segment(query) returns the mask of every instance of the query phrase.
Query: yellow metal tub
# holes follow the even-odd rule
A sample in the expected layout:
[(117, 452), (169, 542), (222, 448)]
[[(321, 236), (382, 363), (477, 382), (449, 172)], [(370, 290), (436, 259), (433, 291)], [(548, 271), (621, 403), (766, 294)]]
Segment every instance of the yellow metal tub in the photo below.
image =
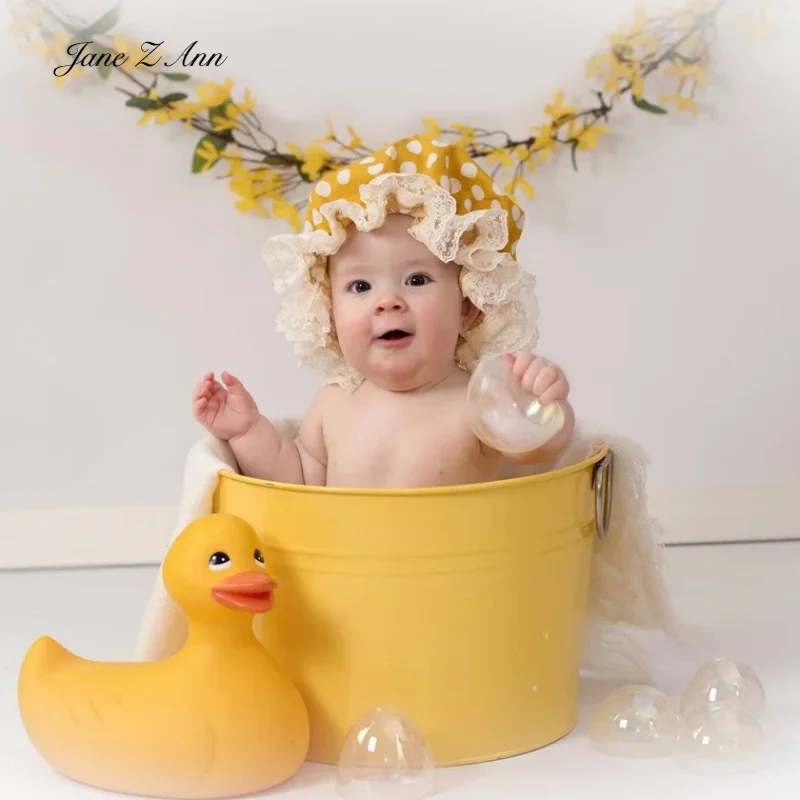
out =
[(581, 637), (586, 607), (593, 537), (608, 521), (607, 487), (611, 455), (605, 448), (587, 461), (552, 473), (475, 485), (407, 490), (367, 490), (311, 487), (265, 482), (222, 471), (213, 510), (238, 515), (252, 524), (262, 537), (269, 571), (280, 583), (276, 607), (257, 621), (258, 636), (294, 679), (307, 702), (311, 721), (310, 761), (336, 764), (348, 727), (372, 706), (387, 705), (403, 709), (420, 727), (439, 766), (485, 761), (518, 754), (549, 744), (570, 732), (576, 721)]

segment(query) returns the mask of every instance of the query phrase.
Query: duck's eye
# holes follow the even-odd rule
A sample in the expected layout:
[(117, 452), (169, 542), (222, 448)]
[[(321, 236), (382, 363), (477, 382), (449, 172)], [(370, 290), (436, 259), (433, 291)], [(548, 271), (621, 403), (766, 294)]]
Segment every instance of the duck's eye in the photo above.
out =
[(254, 558), (257, 565), (264, 566), (265, 564), (265, 560), (263, 555), (260, 549), (255, 549), (254, 554)]
[(230, 557), (224, 552), (220, 551), (213, 553), (209, 559), (209, 568), (213, 570), (220, 570), (224, 569), (230, 565)]

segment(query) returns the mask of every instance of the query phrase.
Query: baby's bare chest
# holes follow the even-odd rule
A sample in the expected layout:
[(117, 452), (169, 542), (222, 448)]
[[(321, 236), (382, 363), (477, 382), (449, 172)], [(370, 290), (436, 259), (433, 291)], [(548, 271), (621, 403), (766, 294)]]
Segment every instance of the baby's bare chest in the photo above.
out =
[(326, 421), (325, 434), (328, 459), (326, 483), (330, 486), (405, 487), (463, 484), (493, 479), (497, 466), (495, 460), (484, 455), (475, 436), (467, 425), (461, 398), (440, 398), (402, 397), (390, 403), (353, 402), (341, 405)]

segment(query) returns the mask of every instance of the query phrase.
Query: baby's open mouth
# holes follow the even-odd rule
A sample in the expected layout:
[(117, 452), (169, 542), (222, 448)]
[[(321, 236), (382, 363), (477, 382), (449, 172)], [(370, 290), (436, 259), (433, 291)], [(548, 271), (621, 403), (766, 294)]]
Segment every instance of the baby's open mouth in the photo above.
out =
[(394, 329), (389, 331), (377, 338), (388, 341), (404, 339), (410, 336), (408, 332), (398, 329)]

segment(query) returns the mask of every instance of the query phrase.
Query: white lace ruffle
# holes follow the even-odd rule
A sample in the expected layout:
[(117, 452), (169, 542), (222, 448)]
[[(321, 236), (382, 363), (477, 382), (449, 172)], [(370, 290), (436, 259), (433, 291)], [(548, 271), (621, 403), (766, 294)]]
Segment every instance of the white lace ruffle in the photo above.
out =
[(460, 339), (455, 355), (457, 363), (469, 372), (479, 357), (534, 349), (537, 339), (538, 306), (535, 295), (535, 278), (521, 269), (512, 255), (503, 251), (508, 241), (507, 212), (503, 209), (477, 210), (458, 216), (454, 198), (426, 174), (384, 174), (360, 188), (361, 204), (339, 199), (321, 205), (319, 209), (331, 232), (316, 230), (272, 237), (262, 247), (262, 256), (272, 271), (275, 288), (282, 302), (275, 328), (292, 344), (300, 362), (321, 374), (326, 383), (337, 383), (352, 392), (364, 379), (344, 361), (333, 333), (326, 257), (336, 253), (347, 237), (343, 218), (351, 221), (359, 231), (368, 232), (382, 226), (389, 212), (407, 213), (415, 218), (408, 232), (444, 262), (459, 264), (461, 291), (482, 313), (477, 324)]

